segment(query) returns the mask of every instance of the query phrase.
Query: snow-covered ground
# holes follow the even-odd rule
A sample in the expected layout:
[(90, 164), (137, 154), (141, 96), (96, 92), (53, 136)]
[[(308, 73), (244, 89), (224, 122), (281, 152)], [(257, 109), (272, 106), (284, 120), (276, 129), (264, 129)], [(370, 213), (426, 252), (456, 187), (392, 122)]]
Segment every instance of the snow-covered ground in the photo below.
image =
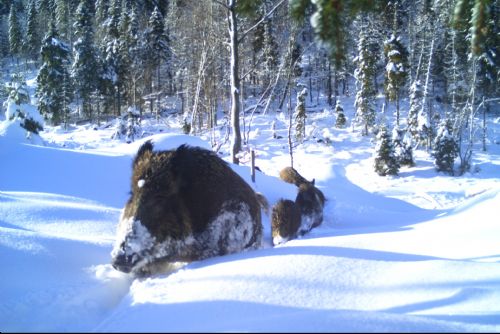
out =
[[(158, 124), (153, 120), (144, 121), (143, 128), (154, 134), (129, 144), (111, 138), (114, 128), (108, 126), (72, 125), (69, 130), (49, 126), (41, 135), (46, 145), (24, 144), (5, 135), (0, 140), (0, 331), (281, 331), (349, 331), (378, 332), (385, 331), (500, 332), (500, 224), (498, 218), (500, 199), (500, 123), (498, 118), (488, 120), (488, 152), (474, 151), (474, 172), (458, 177), (437, 173), (427, 152), (416, 150), (416, 167), (402, 169), (397, 177), (379, 177), (372, 168), (374, 143), (355, 129), (334, 129), (334, 115), (321, 111), (307, 115), (308, 139), (294, 150), (294, 167), (308, 179), (314, 179), (327, 198), (324, 223), (303, 238), (272, 248), (268, 215), (263, 214), (265, 244), (262, 249), (194, 262), (173, 272), (140, 279), (115, 271), (110, 265), (110, 254), (121, 209), (128, 198), (132, 159), (142, 141), (152, 138), (162, 148), (177, 147), (181, 142), (209, 147), (209, 133), (198, 137), (183, 136), (175, 119)], [(273, 204), (281, 198), (294, 199), (296, 189), (278, 179), (279, 170), (289, 165), (287, 138), (287, 119), (282, 115), (255, 115), (249, 135), (249, 147), (255, 149), (259, 168), (255, 183), (251, 183), (248, 154), (242, 157), (242, 166), (231, 166)], [(270, 124), (274, 120), (281, 139), (273, 139)], [(220, 151), (222, 157), (229, 161), (227, 143)]]

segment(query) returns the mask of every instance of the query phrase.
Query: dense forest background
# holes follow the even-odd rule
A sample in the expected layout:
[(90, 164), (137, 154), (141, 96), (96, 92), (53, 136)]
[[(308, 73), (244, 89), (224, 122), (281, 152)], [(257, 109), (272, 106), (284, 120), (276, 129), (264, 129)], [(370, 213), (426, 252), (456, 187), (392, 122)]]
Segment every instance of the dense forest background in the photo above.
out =
[[(337, 119), (335, 126), (345, 126), (339, 119), (342, 112), (341, 97), (355, 96), (355, 116), (352, 123), (365, 135), (381, 132), (381, 115), (390, 109), (396, 129), (410, 147), (434, 148), (441, 144), (435, 139), (445, 131), (457, 145), (461, 172), (468, 170), (478, 117), (486, 117), (498, 109), (499, 93), (500, 4), (498, 0), (397, 0), (393, 1), (231, 0), (173, 0), (169, 1), (137, 0), (0, 0), (0, 54), (3, 84), (0, 90), (0, 101), (12, 99), (19, 103), (33, 103), (50, 125), (66, 125), (70, 122), (98, 122), (117, 117), (132, 119), (178, 114), (187, 133), (195, 133), (216, 127), (224, 117), (233, 135), (233, 161), (241, 146), (239, 115), (248, 112), (293, 112), (298, 141), (306, 113), (327, 105)], [(36, 72), (36, 96), (26, 96), (26, 75)], [(41, 130), (41, 124), (26, 124), (33, 131)], [(486, 129), (483, 125), (483, 149), (486, 149)]]

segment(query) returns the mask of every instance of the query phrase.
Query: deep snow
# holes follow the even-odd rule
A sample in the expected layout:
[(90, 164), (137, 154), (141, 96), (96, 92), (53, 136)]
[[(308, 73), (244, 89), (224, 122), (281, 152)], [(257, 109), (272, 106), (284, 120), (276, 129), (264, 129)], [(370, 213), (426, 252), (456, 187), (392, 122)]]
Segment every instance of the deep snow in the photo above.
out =
[[(140, 143), (153, 138), (157, 148), (166, 149), (184, 143), (209, 147), (209, 133), (198, 137), (183, 136), (174, 117), (161, 124), (145, 119), (143, 126), (151, 135), (130, 144), (111, 139), (113, 128), (106, 126), (74, 125), (68, 130), (49, 126), (41, 135), (46, 145), (23, 143), (6, 135), (0, 136), (0, 211), (0, 331), (375, 331), (500, 331), (500, 225), (497, 218), (500, 201), (500, 126), (498, 118), (488, 120), (488, 152), (474, 151), (474, 172), (456, 178), (435, 172), (428, 152), (416, 150), (416, 167), (402, 169), (397, 177), (379, 177), (372, 168), (374, 144), (358, 130), (333, 128), (334, 117), (325, 111), (307, 114), (308, 139), (294, 151), (295, 167), (308, 179), (314, 179), (327, 198), (324, 223), (302, 238), (272, 248), (268, 214), (263, 213), (265, 244), (262, 249), (194, 262), (169, 273), (138, 279), (116, 271), (108, 264), (121, 209), (128, 197), (132, 159)], [(296, 189), (277, 178), (280, 169), (289, 165), (286, 116), (270, 114), (253, 117), (249, 146), (256, 150), (258, 171), (255, 184), (251, 182), (247, 153), (242, 158), (243, 165), (232, 167), (273, 204), (281, 198), (295, 199)], [(281, 139), (273, 139), (270, 124), (274, 119)], [(221, 156), (228, 160), (228, 144), (222, 146)], [(352, 119), (352, 109), (345, 114)]]

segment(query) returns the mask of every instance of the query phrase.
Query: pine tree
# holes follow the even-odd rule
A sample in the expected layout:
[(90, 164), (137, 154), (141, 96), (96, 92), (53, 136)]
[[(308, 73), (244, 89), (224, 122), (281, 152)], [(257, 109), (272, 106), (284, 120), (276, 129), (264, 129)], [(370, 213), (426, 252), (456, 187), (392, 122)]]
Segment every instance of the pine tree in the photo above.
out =
[(369, 43), (364, 28), (361, 28), (358, 44), (358, 55), (354, 60), (357, 66), (354, 75), (356, 79), (357, 92), (355, 101), (356, 113), (355, 119), (357, 123), (362, 123), (364, 128), (362, 134), (367, 136), (369, 130), (375, 123), (375, 116), (374, 99), (376, 94), (376, 90), (373, 84), (375, 73), (375, 59), (369, 49)]
[(12, 3), (8, 20), (9, 22), (9, 41), (10, 51), (13, 56), (19, 56), (22, 51), (22, 44), (23, 38), (21, 29), (17, 14), (14, 7), (16, 7)]
[(92, 108), (91, 97), (98, 87), (98, 83), (96, 75), (98, 71), (99, 65), (96, 59), (96, 52), (93, 45), (93, 33), (92, 10), (90, 0), (81, 0), (75, 14), (75, 34), (76, 40), (74, 44), (74, 59), (71, 71), (71, 75), (75, 83), (76, 90), (82, 102), (82, 108), (85, 115), (92, 120)]
[(401, 43), (399, 37), (393, 35), (384, 43), (384, 53), (387, 59), (387, 64), (385, 70), (385, 89), (386, 95), (389, 101), (396, 101), (396, 124), (399, 125), (400, 112), (399, 108), (399, 104), (401, 91), (405, 84), (407, 75), (407, 52)]
[(400, 166), (396, 157), (395, 152), (394, 146), (392, 142), (391, 138), (385, 125), (382, 125), (377, 135), (376, 140), (376, 144), (374, 156), (374, 168), (376, 173), (381, 176), (392, 175), (397, 175), (399, 170)]
[(452, 126), (451, 121), (447, 119), (442, 122), (438, 130), (437, 135), (435, 139), (433, 155), (435, 160), (434, 159), (434, 164), (437, 170), (437, 171), (441, 171), (451, 174), (449, 175), (454, 175), (454, 163), (455, 159), (458, 155), (458, 143), (454, 138), (452, 134)]
[(70, 52), (69, 47), (59, 39), (55, 26), (51, 22), (51, 26), (42, 43), (41, 51), (42, 65), (37, 77), (37, 87), (38, 107), (41, 114), (54, 125), (67, 121), (72, 92), (70, 82), (68, 67)]
[(335, 108), (336, 117), (336, 121), (335, 126), (338, 128), (344, 128), (346, 125), (346, 118), (344, 112), (344, 110), (341, 104), (340, 100), (337, 100)]

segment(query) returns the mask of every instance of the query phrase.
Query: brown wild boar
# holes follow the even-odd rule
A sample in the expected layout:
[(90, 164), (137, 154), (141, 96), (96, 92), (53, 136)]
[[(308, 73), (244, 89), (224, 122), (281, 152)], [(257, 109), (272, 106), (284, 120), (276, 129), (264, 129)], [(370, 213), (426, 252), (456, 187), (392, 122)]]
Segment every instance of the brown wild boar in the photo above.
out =
[(300, 209), (301, 213), (301, 224), (298, 235), (302, 235), (321, 224), (323, 219), (323, 210), (325, 202), (325, 196), (315, 185), (315, 180), (309, 181), (301, 175), (292, 167), (285, 167), (280, 172), (280, 178), (287, 183), (295, 184), (299, 188), (295, 202)]
[(294, 201), (284, 199), (280, 199), (272, 209), (271, 223), (272, 237), (273, 244), (276, 245), (286, 242), (297, 237), (298, 230), (301, 224), (301, 211)]
[(131, 187), (131, 195), (122, 212), (118, 228), (117, 237), (112, 254), (112, 266), (118, 270), (143, 275), (150, 273), (152, 269), (162, 263), (188, 262), (260, 247), (262, 240), (262, 228), (260, 207), (256, 194), (251, 187), (220, 158), (213, 152), (204, 149), (183, 145), (173, 150), (155, 152), (151, 141), (147, 141), (140, 147), (134, 160)]
[(324, 196), (322, 192), (314, 186), (314, 183), (304, 183), (300, 185), (295, 202), (300, 209), (301, 213), (301, 224), (298, 235), (303, 235), (315, 227), (319, 226), (323, 220)]

